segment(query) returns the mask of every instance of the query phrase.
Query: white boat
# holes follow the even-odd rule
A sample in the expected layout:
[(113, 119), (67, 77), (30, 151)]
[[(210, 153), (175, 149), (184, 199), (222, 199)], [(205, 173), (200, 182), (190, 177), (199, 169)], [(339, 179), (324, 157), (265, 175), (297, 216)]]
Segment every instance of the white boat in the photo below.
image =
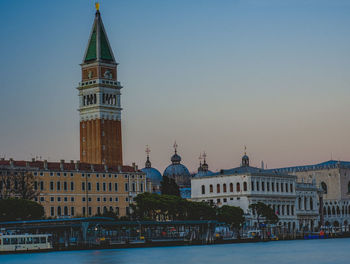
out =
[(28, 251), (43, 250), (52, 249), (52, 240), (50, 234), (4, 234), (0, 233), (0, 252)]

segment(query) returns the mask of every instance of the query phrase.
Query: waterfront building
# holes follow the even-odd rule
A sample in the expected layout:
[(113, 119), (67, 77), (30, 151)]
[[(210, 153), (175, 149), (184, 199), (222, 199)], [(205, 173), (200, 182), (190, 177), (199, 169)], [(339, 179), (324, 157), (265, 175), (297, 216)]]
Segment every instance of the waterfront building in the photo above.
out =
[(122, 87), (117, 77), (117, 68), (118, 64), (115, 59), (105, 30), (99, 10), (97, 9), (89, 40), (81, 66), (82, 74), (82, 79), (78, 86), (79, 96), (80, 130), (80, 161), (84, 163), (99, 164), (106, 164), (110, 166), (117, 166), (123, 164), (122, 153), (121, 114), (121, 104), (120, 99), (121, 95), (120, 91)]
[(191, 176), (189, 171), (186, 166), (184, 166), (181, 162), (181, 158), (177, 153), (177, 149), (178, 145), (175, 141), (173, 148), (174, 146), (174, 154), (171, 158), (171, 163), (165, 170), (163, 174), (163, 176), (174, 179), (177, 184), (179, 185), (181, 192), (181, 188), (186, 188), (188, 189), (191, 185)]
[(146, 174), (146, 178), (150, 180), (152, 185), (152, 192), (160, 194), (160, 188), (162, 179), (162, 175), (161, 174), (157, 169), (153, 168), (149, 157), (149, 153), (152, 151), (150, 149), (147, 145), (145, 153), (146, 151), (147, 158), (145, 163), (145, 167), (142, 169), (140, 170)]
[(346, 161), (339, 161), (332, 160), (313, 165), (298, 166), (274, 169), (275, 172), (292, 174), (297, 176), (299, 181), (303, 181), (304, 183), (308, 183), (315, 181), (317, 186), (323, 191), (323, 201), (322, 205), (323, 207), (320, 213), (323, 225), (335, 227), (341, 227), (346, 230), (350, 229), (350, 162)]
[(296, 176), (274, 172), (250, 166), (248, 157), (245, 153), (242, 159), (241, 166), (226, 170), (221, 170), (218, 172), (202, 176), (198, 175), (191, 179), (191, 200), (196, 201), (204, 201), (219, 206), (228, 205), (242, 207), (246, 216), (248, 227), (252, 228), (257, 226), (257, 216), (249, 209), (249, 205), (259, 202), (269, 205), (278, 214), (279, 220), (278, 224), (291, 231), (297, 230), (298, 226), (296, 208), (296, 200), (297, 196), (296, 189)]
[(298, 223), (298, 230), (303, 231), (313, 231), (323, 224), (321, 224), (322, 217), (320, 214), (322, 206), (322, 196), (323, 192), (317, 186), (315, 181), (311, 182), (312, 183), (298, 182), (296, 184), (296, 193), (297, 197), (296, 204), (296, 211)]
[(106, 165), (81, 163), (72, 161), (67, 163), (63, 159), (59, 162), (35, 161), (17, 161), (11, 160), (0, 160), (0, 198), (18, 197), (16, 190), (18, 175), (30, 173), (33, 177), (33, 188), (37, 191), (37, 195), (34, 199), (44, 207), (46, 217), (64, 217), (91, 216), (104, 213), (111, 210), (120, 216), (125, 216), (129, 214), (130, 210), (130, 205), (136, 195), (150, 190), (151, 186), (144, 173), (138, 170), (136, 166), (123, 166), (109, 167)]

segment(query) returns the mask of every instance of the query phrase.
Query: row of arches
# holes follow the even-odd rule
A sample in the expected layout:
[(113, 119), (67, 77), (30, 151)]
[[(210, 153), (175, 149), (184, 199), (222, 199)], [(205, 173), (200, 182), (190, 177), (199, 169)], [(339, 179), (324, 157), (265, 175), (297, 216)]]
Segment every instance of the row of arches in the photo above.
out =
[(350, 205), (347, 206), (345, 205), (342, 206), (334, 205), (323, 206), (323, 213), (324, 215), (329, 217), (334, 216), (339, 216), (350, 215)]

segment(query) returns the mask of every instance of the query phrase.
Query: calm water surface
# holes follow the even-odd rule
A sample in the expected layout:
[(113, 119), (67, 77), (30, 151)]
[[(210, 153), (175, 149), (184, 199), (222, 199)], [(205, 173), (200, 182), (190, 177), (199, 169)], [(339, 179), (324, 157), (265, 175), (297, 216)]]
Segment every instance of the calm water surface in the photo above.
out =
[(66, 264), (71, 263), (78, 264), (82, 263), (91, 264), (105, 264), (118, 263), (147, 264), (174, 263), (178, 264), (197, 263), (205, 264), (228, 263), (242, 264), (251, 263), (295, 263), (300, 264), (304, 263), (311, 264), (317, 263), (318, 264), (350, 264), (350, 239), (331, 239), (327, 240), (293, 241), (281, 241), (262, 243), (236, 244), (205, 246), (192, 246), (130, 249), (101, 250), (83, 251), (58, 252), (27, 254), (0, 255), (0, 264), (21, 264)]

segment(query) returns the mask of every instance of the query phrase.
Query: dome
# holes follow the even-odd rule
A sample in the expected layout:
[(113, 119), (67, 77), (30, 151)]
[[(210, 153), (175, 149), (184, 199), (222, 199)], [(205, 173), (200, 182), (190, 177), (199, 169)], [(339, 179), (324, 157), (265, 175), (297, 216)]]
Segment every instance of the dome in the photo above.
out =
[(193, 177), (202, 177), (209, 176), (213, 174), (213, 172), (209, 170), (205, 171), (201, 170), (202, 171), (198, 171), (198, 173)]
[(177, 176), (190, 176), (190, 174), (188, 170), (185, 165), (179, 164), (170, 164), (165, 170), (163, 174), (163, 176), (169, 177), (173, 178)]
[(153, 186), (154, 185), (160, 185), (160, 183), (162, 180), (162, 176), (160, 172), (156, 169), (151, 167), (147, 167), (140, 170), (146, 174), (146, 178), (151, 180)]

